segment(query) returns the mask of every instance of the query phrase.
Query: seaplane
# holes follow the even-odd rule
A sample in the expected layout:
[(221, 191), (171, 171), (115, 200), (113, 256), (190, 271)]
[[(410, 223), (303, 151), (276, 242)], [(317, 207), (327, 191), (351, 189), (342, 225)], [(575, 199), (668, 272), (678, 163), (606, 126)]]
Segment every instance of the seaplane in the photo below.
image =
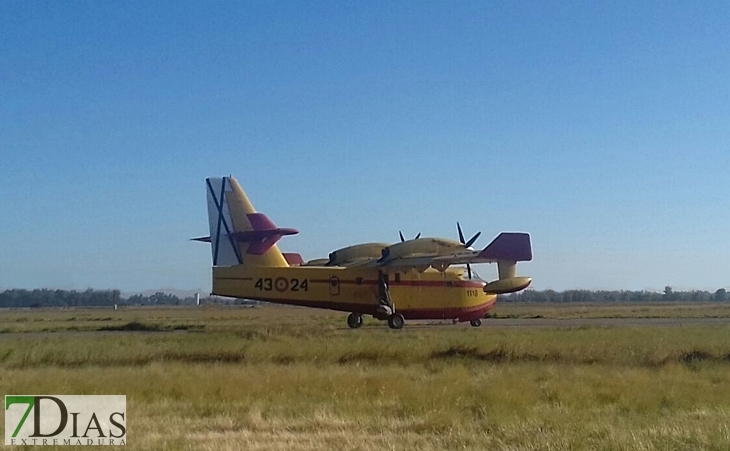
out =
[[(210, 243), (212, 252), (212, 294), (275, 303), (348, 312), (347, 325), (353, 329), (361, 328), (364, 314), (386, 322), (391, 329), (403, 329), (406, 320), (450, 320), (469, 323), (478, 328), (486, 313), (494, 307), (498, 295), (523, 290), (531, 284), (531, 278), (516, 275), (517, 262), (533, 260), (529, 233), (502, 232), (482, 250), (472, 249), (481, 232), (466, 240), (461, 227), (457, 221), (458, 240), (421, 237), (419, 233), (414, 239), (407, 239), (399, 232), (400, 242), (390, 244), (377, 242), (357, 244), (333, 251), (327, 257), (306, 261), (298, 253), (282, 253), (276, 244), (281, 238), (299, 233), (295, 228), (279, 228), (265, 214), (257, 212), (236, 179), (231, 176), (206, 179), (207, 203), (210, 235), (192, 240)], [(496, 263), (499, 277), (490, 283), (478, 277), (471, 266), (479, 263)]]

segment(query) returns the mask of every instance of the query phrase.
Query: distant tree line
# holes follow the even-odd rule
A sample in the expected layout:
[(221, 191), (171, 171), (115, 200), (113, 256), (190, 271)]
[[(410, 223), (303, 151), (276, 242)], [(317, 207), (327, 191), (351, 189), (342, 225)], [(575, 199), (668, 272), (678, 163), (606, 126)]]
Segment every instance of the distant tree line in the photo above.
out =
[(11, 289), (0, 293), (0, 308), (69, 307), (98, 307), (120, 305), (194, 305), (196, 301), (194, 297), (180, 298), (174, 295), (161, 292), (146, 296), (140, 294), (131, 296), (127, 298), (121, 298), (119, 290), (98, 290), (88, 289), (83, 291), (39, 289), (32, 290), (18, 289)]
[(147, 296), (141, 294), (133, 295), (129, 297), (125, 300), (125, 304), (134, 305), (196, 305), (196, 299), (192, 297), (181, 298), (175, 295), (162, 292), (155, 292), (157, 293)]
[(583, 302), (596, 303), (629, 302), (641, 303), (646, 302), (715, 302), (730, 301), (730, 296), (725, 288), (720, 288), (714, 292), (694, 290), (690, 291), (675, 291), (668, 285), (663, 292), (617, 290), (611, 291), (597, 290), (568, 290), (564, 291), (544, 290), (540, 291), (528, 290), (500, 297), (500, 302), (512, 302), (579, 303)]
[[(88, 289), (84, 291), (39, 289), (32, 290), (18, 289), (11, 289), (0, 293), (0, 308), (65, 307), (99, 307), (119, 305), (195, 305), (196, 301), (194, 297), (181, 298), (176, 295), (160, 292), (147, 296), (139, 294), (121, 298), (119, 290), (98, 290)], [(612, 291), (574, 290), (559, 291), (549, 290), (528, 290), (500, 297), (500, 302), (578, 303), (585, 302), (594, 303), (633, 302), (637, 303), (648, 302), (715, 302), (730, 301), (730, 295), (723, 287), (714, 292), (704, 291), (675, 291), (669, 286), (662, 292), (616, 290)], [(226, 298), (210, 298), (208, 302), (235, 304), (251, 304), (251, 301)]]

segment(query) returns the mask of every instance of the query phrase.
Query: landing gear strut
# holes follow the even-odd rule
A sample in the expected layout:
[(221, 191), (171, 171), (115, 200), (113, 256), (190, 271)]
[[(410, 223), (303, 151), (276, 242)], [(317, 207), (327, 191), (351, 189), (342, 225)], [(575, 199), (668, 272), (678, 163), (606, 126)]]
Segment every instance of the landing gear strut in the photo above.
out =
[(395, 308), (389, 293), (388, 280), (388, 276), (383, 271), (379, 271), (378, 282), (378, 301), (379, 301), (377, 309), (378, 316), (382, 317), (381, 319), (389, 318), (391, 316), (395, 313)]
[(363, 323), (363, 320), (362, 315), (355, 313), (350, 313), (347, 318), (347, 322), (348, 326), (352, 329), (356, 329), (361, 327)]
[(390, 296), (388, 284), (388, 275), (382, 271), (379, 271), (378, 282), (378, 305), (375, 316), (380, 319), (387, 319), (388, 325), (391, 329), (397, 330), (403, 328), (405, 320), (403, 315), (396, 312), (395, 306)]
[(474, 327), (480, 327), (482, 323), (481, 320), (482, 319), (474, 319), (470, 321), (471, 326)]

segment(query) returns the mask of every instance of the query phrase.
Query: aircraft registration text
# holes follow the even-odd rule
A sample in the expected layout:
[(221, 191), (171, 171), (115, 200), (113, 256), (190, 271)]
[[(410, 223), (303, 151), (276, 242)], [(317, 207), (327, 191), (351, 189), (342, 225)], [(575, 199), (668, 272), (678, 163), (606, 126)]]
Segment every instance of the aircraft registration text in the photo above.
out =
[(280, 292), (289, 291), (308, 291), (308, 279), (301, 279), (293, 278), (289, 279), (282, 277), (274, 279), (270, 278), (259, 278), (255, 283), (254, 287), (261, 291), (270, 291), (275, 290)]

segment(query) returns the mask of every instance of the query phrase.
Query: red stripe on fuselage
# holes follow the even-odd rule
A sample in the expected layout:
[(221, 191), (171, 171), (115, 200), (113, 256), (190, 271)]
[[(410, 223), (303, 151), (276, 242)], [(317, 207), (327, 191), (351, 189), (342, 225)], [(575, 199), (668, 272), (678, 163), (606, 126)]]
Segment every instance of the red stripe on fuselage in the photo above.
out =
[[(451, 280), (441, 281), (419, 280), (406, 280), (404, 281), (388, 281), (388, 286), (407, 286), (430, 287), (464, 288), (476, 288), (481, 289), (485, 286), (485, 282), (479, 282), (464, 280)], [(359, 282), (356, 280), (346, 279), (348, 280), (340, 279), (338, 284), (363, 285), (369, 285), (378, 286), (378, 280), (363, 280)], [(329, 284), (332, 279), (309, 279), (313, 283), (324, 283)]]

